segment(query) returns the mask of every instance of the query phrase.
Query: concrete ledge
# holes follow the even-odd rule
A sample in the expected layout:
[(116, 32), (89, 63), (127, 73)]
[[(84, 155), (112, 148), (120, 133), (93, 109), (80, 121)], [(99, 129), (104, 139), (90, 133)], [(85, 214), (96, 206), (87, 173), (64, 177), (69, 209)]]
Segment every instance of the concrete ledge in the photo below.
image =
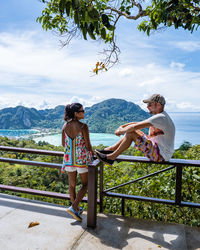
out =
[[(200, 229), (179, 224), (170, 224), (143, 220), (139, 220), (132, 218), (126, 218), (119, 216), (107, 214), (98, 214), (97, 227), (95, 230), (86, 228), (86, 212), (83, 213), (83, 223), (77, 222), (66, 213), (66, 207), (37, 201), (32, 201), (27, 199), (23, 199), (18, 197), (0, 194), (0, 249), (7, 250), (32, 250), (39, 249), (55, 250), (78, 249), (82, 250), (107, 249), (121, 249), (152, 250), (156, 249), (193, 250), (200, 249)], [(38, 221), (40, 225), (30, 228), (28, 226), (31, 221)]]

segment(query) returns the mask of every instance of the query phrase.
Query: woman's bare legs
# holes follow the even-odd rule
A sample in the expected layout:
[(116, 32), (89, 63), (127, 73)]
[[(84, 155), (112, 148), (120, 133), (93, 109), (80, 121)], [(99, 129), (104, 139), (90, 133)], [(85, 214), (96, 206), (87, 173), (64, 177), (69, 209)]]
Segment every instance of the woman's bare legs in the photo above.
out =
[(73, 203), (73, 205), (72, 205), (76, 212), (78, 210), (78, 206), (79, 204), (82, 200), (87, 191), (88, 183), (88, 172), (84, 173), (80, 174), (80, 175), (82, 186), (78, 193), (77, 194), (75, 201)]
[(77, 175), (77, 171), (73, 171), (75, 172), (68, 172), (69, 185), (69, 189), (70, 199), (72, 203), (73, 204), (76, 198), (76, 183)]

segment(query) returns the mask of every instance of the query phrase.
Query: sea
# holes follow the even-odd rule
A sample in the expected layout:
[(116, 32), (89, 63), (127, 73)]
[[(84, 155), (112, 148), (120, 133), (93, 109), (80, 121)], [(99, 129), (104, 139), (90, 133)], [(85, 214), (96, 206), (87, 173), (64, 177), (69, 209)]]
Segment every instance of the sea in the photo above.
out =
[[(175, 149), (179, 148), (185, 141), (189, 142), (193, 145), (200, 144), (200, 112), (179, 112), (181, 113), (175, 112), (168, 112), (174, 122), (176, 128), (175, 143)], [(56, 146), (61, 146), (61, 133), (50, 134), (43, 132), (42, 134), (40, 130), (18, 130), (0, 129), (0, 136), (6, 136), (10, 138), (24, 139), (32, 138), (35, 142), (43, 141), (47, 142)], [(115, 136), (115, 134), (99, 133), (90, 133), (90, 139), (93, 146), (97, 146), (101, 144), (107, 146), (109, 146), (115, 143), (119, 140), (119, 137)]]

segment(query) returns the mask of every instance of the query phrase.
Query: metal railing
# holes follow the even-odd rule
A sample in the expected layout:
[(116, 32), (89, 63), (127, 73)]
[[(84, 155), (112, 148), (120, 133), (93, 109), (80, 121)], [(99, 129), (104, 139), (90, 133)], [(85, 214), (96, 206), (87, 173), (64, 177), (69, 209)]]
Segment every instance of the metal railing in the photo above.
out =
[[(137, 200), (147, 202), (154, 202), (172, 205), (185, 206), (191, 207), (200, 208), (200, 203), (194, 203), (190, 202), (182, 201), (182, 175), (184, 166), (196, 167), (200, 167), (200, 160), (195, 160), (173, 159), (167, 162), (153, 162), (145, 157), (131, 156), (121, 155), (115, 160), (118, 162), (135, 162), (152, 164), (165, 165), (171, 165), (166, 168), (139, 178), (104, 190), (104, 168), (103, 164), (100, 164), (99, 160), (95, 160), (90, 163), (88, 167), (88, 196), (84, 197), (83, 201), (88, 203), (87, 218), (87, 226), (94, 228), (96, 227), (97, 219), (97, 204), (101, 205), (100, 206), (100, 212), (103, 212), (103, 200), (105, 196), (117, 198), (121, 198), (122, 208), (121, 206), (122, 215), (124, 215), (125, 207), (125, 199), (133, 200)], [(113, 192), (109, 192), (120, 187), (131, 184), (144, 179), (149, 178), (175, 168), (176, 170), (175, 198), (176, 199), (171, 200), (156, 198), (132, 195), (125, 194)], [(70, 200), (69, 194), (64, 194), (52, 192), (30, 189), (19, 187), (10, 186), (4, 185), (0, 185), (0, 190), (6, 190), (25, 193), (40, 195), (57, 198), (66, 199)], [(8, 147), (0, 146), (0, 150), (4, 151), (8, 151), (24, 153), (39, 154), (55, 156), (59, 156), (63, 157), (63, 152), (57, 151), (52, 151), (32, 149)], [(0, 162), (6, 162), (16, 164), (30, 165), (37, 166), (47, 167), (61, 169), (62, 164), (42, 162), (30, 161), (0, 157)], [(99, 199), (97, 199), (97, 194), (98, 178), (99, 180)], [(98, 167), (100, 168), (98, 172)]]
[[(96, 219), (97, 215), (96, 212), (97, 208), (97, 204), (99, 201), (97, 198), (97, 173), (98, 173), (97, 169), (100, 164), (100, 160), (95, 160), (90, 162), (88, 166), (88, 179), (90, 180), (88, 183), (88, 196), (84, 197), (82, 201), (88, 203), (87, 214), (87, 226), (92, 228), (96, 227)], [(0, 190), (5, 190), (14, 192), (25, 193), (29, 194), (42, 196), (54, 198), (70, 200), (69, 194), (65, 194), (61, 193), (45, 191), (41, 190), (13, 186), (0, 184)], [(26, 148), (18, 148), (14, 147), (0, 146), (0, 151), (7, 151), (17, 153), (21, 153), (36, 154), (54, 156), (63, 157), (64, 153), (60, 151), (56, 151), (42, 150)], [(61, 169), (62, 165), (57, 163), (43, 162), (24, 160), (19, 159), (7, 158), (0, 157), (0, 162), (3, 162), (13, 164), (17, 164), (33, 166), (42, 167), (55, 168), (59, 170)]]
[[(103, 197), (105, 196), (117, 198), (121, 198), (121, 212), (124, 217), (125, 205), (125, 199), (134, 200), (149, 202), (163, 203), (163, 204), (183, 206), (191, 207), (200, 208), (200, 203), (197, 203), (182, 201), (182, 179), (183, 169), (185, 166), (194, 167), (200, 167), (200, 160), (173, 159), (167, 162), (151, 162), (148, 158), (144, 157), (132, 156), (121, 155), (116, 159), (118, 163), (123, 161), (130, 162), (135, 162), (152, 164), (163, 165), (172, 165), (161, 170), (133, 180), (104, 190), (103, 175), (103, 166), (101, 166), (100, 173), (100, 212), (103, 212)], [(176, 168), (176, 172), (175, 195), (175, 199), (171, 200), (142, 196), (123, 194), (122, 193), (110, 192), (111, 191), (130, 184), (158, 175), (162, 173), (170, 170)]]

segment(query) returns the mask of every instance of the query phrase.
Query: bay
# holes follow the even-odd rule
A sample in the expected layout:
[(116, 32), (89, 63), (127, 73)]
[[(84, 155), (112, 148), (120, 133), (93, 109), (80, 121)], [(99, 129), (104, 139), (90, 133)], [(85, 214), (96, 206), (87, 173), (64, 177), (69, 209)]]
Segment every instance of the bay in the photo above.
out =
[[(174, 122), (176, 128), (175, 143), (175, 147), (176, 149), (180, 147), (185, 141), (189, 142), (193, 145), (200, 144), (200, 112), (193, 112), (195, 113), (189, 112), (179, 112), (181, 113), (175, 112), (169, 112), (169, 114)], [(101, 144), (108, 146), (112, 145), (118, 141), (119, 137), (115, 136), (114, 134), (94, 133), (90, 133), (90, 137), (92, 145), (97, 146)], [(41, 138), (35, 138), (34, 140), (37, 142), (41, 140), (42, 141), (43, 140), (54, 145), (59, 146), (61, 145), (61, 134), (56, 134), (49, 136), (45, 136)]]
[[(112, 145), (118, 141), (119, 139), (120, 138), (114, 135), (116, 134), (98, 133), (90, 133), (90, 137), (91, 143), (93, 146), (97, 146), (101, 144), (108, 146)], [(36, 142), (43, 141), (47, 142), (56, 146), (61, 146), (61, 133), (53, 135), (52, 135), (40, 137), (34, 138), (34, 139)]]
[[(175, 124), (176, 129), (175, 144), (175, 148), (179, 148), (181, 144), (183, 144), (185, 140), (189, 142), (193, 145), (200, 144), (200, 112), (196, 113), (189, 112), (185, 113), (170, 112), (169, 114), (173, 120)], [(41, 136), (41, 132), (37, 130), (14, 130), (0, 129), (0, 136), (7, 136), (11, 138), (29, 138), (33, 138), (36, 142), (43, 141), (47, 142), (56, 146), (61, 146), (61, 133), (49, 134), (44, 132)], [(90, 137), (92, 145), (97, 146), (101, 144), (106, 145), (104, 146), (109, 146), (117, 142), (120, 138), (113, 134), (97, 133), (90, 133)]]

